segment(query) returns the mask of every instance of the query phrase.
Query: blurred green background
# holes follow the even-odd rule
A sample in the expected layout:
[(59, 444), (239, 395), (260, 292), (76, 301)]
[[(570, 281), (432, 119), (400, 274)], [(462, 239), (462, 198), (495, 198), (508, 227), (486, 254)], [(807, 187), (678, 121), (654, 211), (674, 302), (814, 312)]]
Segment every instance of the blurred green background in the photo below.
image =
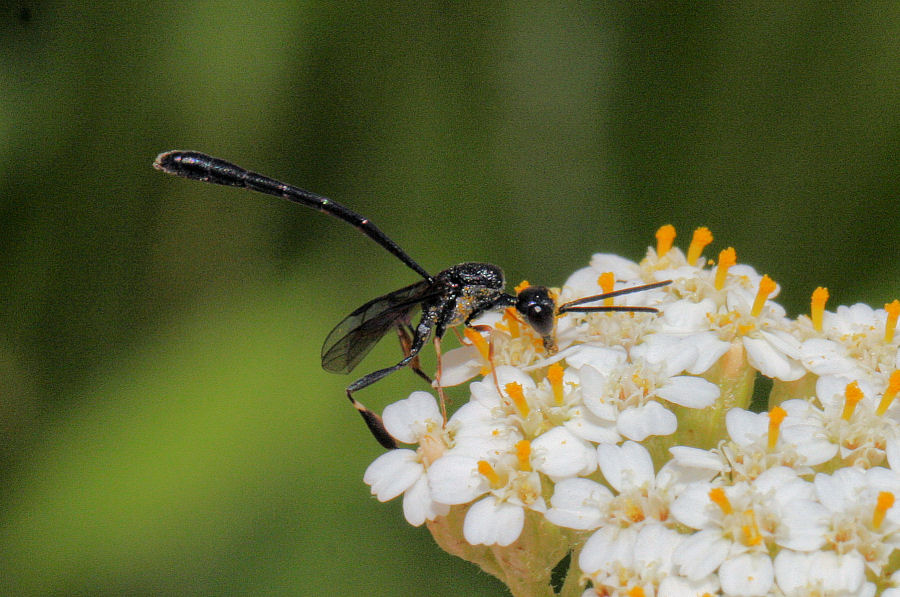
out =
[[(167, 177), (150, 167), (158, 151), (201, 149), (342, 201), (371, 218), (431, 272), (468, 259), (502, 264), (509, 278), (557, 285), (600, 250), (641, 258), (659, 224), (674, 223), (684, 249), (695, 226), (708, 225), (717, 239), (706, 255), (734, 245), (739, 258), (783, 284), (782, 301), (793, 316), (804, 311), (815, 286), (828, 286), (834, 305), (864, 301), (879, 307), (900, 294), (898, 187), (900, 116), (900, 7), (897, 3), (672, 5), (511, 3), (126, 3), (5, 2), (0, 17), (0, 593), (5, 595), (236, 594), (498, 595), (504, 589), (487, 576), (437, 551), (426, 531), (405, 524), (398, 503), (378, 504), (360, 478), (380, 451), (342, 395), (352, 377), (330, 376), (319, 368), (319, 346), (330, 328), (358, 304), (417, 279), (405, 267), (344, 224), (271, 198)], [(402, 371), (359, 395), (377, 410), (423, 384)], [(398, 359), (396, 343), (388, 340), (358, 369), (363, 374)]]

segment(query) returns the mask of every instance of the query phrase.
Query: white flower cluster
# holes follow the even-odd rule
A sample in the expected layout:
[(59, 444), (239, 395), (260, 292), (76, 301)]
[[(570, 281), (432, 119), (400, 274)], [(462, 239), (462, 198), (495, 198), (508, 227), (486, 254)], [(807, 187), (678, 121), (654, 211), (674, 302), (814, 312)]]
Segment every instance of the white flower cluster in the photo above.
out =
[[(707, 267), (701, 251), (712, 239), (706, 229), (697, 230), (687, 256), (671, 245), (675, 230), (664, 226), (657, 235), (659, 243), (640, 264), (610, 255), (594, 255), (590, 266), (573, 274), (559, 292), (560, 301), (668, 279), (670, 286), (628, 296), (629, 304), (657, 307), (660, 313), (567, 313), (557, 318), (557, 353), (547, 354), (540, 341), (512, 312), (484, 316), (480, 332), (466, 331), (471, 343), (444, 355), (442, 381), (446, 386), (482, 376), (471, 384), (471, 398), (445, 422), (433, 395), (419, 391), (385, 409), (383, 419), (389, 434), (416, 448), (391, 450), (372, 463), (364, 478), (381, 502), (402, 495), (405, 518), (414, 526), (427, 522), (438, 542), (502, 578), (505, 548), (516, 548), (516, 574), (532, 566), (548, 571), (565, 553), (573, 553), (570, 594), (614, 596), (774, 595), (779, 596), (900, 596), (900, 503), (900, 408), (893, 400), (900, 389), (899, 302), (875, 310), (861, 304), (825, 312), (826, 291), (814, 292), (810, 315), (791, 320), (771, 298), (779, 290), (771, 279), (736, 261), (733, 249), (722, 251), (715, 267)], [(765, 413), (747, 411), (758, 374), (774, 380)], [(473, 546), (493, 546), (488, 558)]]

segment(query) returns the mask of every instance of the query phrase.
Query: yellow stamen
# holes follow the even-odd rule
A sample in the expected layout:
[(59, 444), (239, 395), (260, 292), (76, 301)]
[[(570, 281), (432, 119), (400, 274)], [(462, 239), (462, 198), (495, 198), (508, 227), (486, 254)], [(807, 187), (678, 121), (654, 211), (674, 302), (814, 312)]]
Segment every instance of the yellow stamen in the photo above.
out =
[(676, 235), (676, 231), (673, 225), (663, 225), (656, 231), (657, 247), (656, 251), (658, 257), (663, 257), (671, 248)]
[(485, 361), (489, 361), (489, 344), (479, 332), (469, 327), (464, 327), (464, 334), (474, 347), (475, 346), (481, 356)]
[(878, 494), (877, 501), (873, 514), (872, 525), (875, 530), (879, 529), (883, 522), (887, 511), (894, 505), (895, 497), (891, 492), (883, 491)]
[(707, 227), (700, 227), (694, 231), (691, 243), (688, 250), (687, 259), (688, 264), (694, 265), (701, 256), (704, 248), (713, 241), (713, 236)]
[(777, 288), (776, 284), (768, 275), (764, 275), (760, 283), (760, 285), (751, 310), (751, 316), (755, 317), (759, 316), (768, 297)]
[(779, 436), (781, 424), (787, 414), (783, 408), (776, 406), (769, 413), (768, 440), (768, 450), (774, 450)]
[(481, 460), (477, 462), (478, 472), (488, 480), (493, 489), (498, 489), (504, 485), (502, 480), (490, 463), (484, 460)]
[(646, 594), (642, 587), (636, 586), (628, 590), (627, 595), (629, 597), (646, 597)]
[(736, 264), (736, 251), (731, 247), (720, 251), (715, 280), (715, 289), (720, 290), (723, 288), (727, 274), (729, 268)]
[(893, 371), (889, 378), (888, 385), (876, 410), (876, 414), (880, 416), (886, 412), (900, 391), (900, 369)]
[(556, 363), (553, 363), (548, 369), (547, 378), (551, 385), (555, 401), (557, 405), (562, 405), (564, 400), (563, 381), (563, 377), (564, 371), (563, 367)]
[(637, 523), (645, 520), (646, 516), (640, 504), (629, 499), (626, 505), (624, 506), (625, 518), (633, 523)]
[(822, 331), (823, 317), (825, 305), (829, 297), (828, 289), (824, 287), (817, 287), (812, 294), (811, 303), (811, 319), (815, 330), (820, 332)]
[(748, 334), (756, 328), (755, 324), (751, 323), (745, 324), (737, 324), (737, 333), (740, 337)]
[(527, 440), (521, 440), (515, 445), (519, 466), (519, 470), (528, 472), (532, 470), (530, 462), (530, 457), (531, 453), (530, 442)]
[(751, 509), (744, 511), (743, 515), (746, 522), (741, 527), (744, 537), (744, 544), (748, 546), (755, 546), (762, 542), (763, 539), (760, 533), (755, 517), (755, 512)]
[(709, 495), (712, 502), (719, 506), (723, 513), (727, 515), (732, 513), (733, 509), (722, 487), (716, 487), (710, 490)]
[[(598, 285), (600, 286), (602, 293), (607, 293), (612, 292), (614, 288), (615, 278), (614, 274), (611, 272), (605, 272), (600, 275), (598, 279)], [(608, 306), (613, 304), (613, 298), (608, 298), (604, 300), (604, 305)]]
[(504, 310), (503, 320), (506, 324), (512, 338), (519, 338), (521, 331), (519, 325), (519, 321), (516, 309), (513, 307), (509, 307)]
[(845, 391), (845, 402), (841, 417), (844, 421), (849, 421), (853, 414), (858, 403), (863, 399), (864, 395), (862, 391), (859, 387), (858, 382), (854, 381), (847, 385)]
[(524, 417), (529, 417), (530, 409), (524, 395), (522, 385), (516, 382), (510, 382), (505, 385), (505, 389), (507, 393), (512, 400), (520, 414)]
[(893, 341), (894, 335), (898, 320), (900, 317), (900, 300), (896, 299), (890, 303), (884, 305), (888, 315), (886, 323), (885, 336), (885, 342), (889, 343)]
[(523, 280), (519, 285), (515, 286), (514, 290), (517, 294), (519, 293), (530, 286), (530, 284), (527, 280)]

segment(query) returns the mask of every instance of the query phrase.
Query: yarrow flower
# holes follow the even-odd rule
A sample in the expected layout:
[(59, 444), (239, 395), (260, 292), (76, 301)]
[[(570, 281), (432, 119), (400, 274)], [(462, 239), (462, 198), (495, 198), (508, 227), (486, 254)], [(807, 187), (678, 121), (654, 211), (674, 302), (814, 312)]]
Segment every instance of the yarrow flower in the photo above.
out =
[[(535, 332), (514, 310), (485, 313), (464, 330), (463, 345), (443, 354), (440, 381), (444, 387), (469, 382), (469, 398), (446, 421), (433, 394), (418, 391), (384, 409), (383, 420), (387, 433), (410, 448), (390, 450), (371, 463), (363, 478), (381, 502), (403, 496), (403, 513), (410, 525), (426, 524), (441, 548), (473, 562), (505, 582), (513, 595), (612, 596), (900, 596), (900, 471), (900, 303), (896, 299), (877, 310), (861, 304), (826, 311), (827, 290), (819, 287), (812, 295), (809, 314), (791, 319), (775, 301), (780, 285), (738, 261), (734, 248), (726, 248), (713, 260), (703, 256), (714, 237), (706, 228), (696, 230), (685, 252), (674, 245), (675, 229), (665, 225), (641, 262), (600, 253), (551, 294), (559, 306), (595, 295), (666, 281), (645, 291), (604, 298), (602, 306), (641, 306), (645, 312), (557, 311), (551, 340)], [(755, 381), (761, 376), (772, 380), (768, 402), (751, 404)], [(563, 578), (551, 590), (551, 570)]]

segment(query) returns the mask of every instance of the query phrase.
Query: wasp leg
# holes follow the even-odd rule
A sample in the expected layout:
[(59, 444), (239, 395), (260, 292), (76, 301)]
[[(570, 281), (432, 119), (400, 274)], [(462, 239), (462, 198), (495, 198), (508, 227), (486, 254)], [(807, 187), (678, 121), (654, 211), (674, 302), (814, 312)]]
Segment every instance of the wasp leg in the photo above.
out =
[(372, 411), (356, 400), (348, 393), (348, 397), (352, 405), (361, 415), (372, 435), (383, 447), (390, 450), (398, 448), (396, 441), (388, 432), (385, 427), (381, 417), (376, 413)]
[(346, 388), (347, 397), (363, 418), (371, 433), (380, 444), (387, 449), (397, 449), (397, 442), (387, 431), (380, 416), (370, 410), (353, 398), (353, 393), (369, 386), (397, 370), (407, 366), (414, 360), (431, 334), (434, 322), (424, 317), (416, 329), (416, 333), (410, 346), (409, 353), (401, 361), (394, 365), (368, 374), (354, 382)]
[(503, 393), (500, 388), (495, 366), (493, 360), (494, 350), (494, 346), (492, 328), (486, 325), (472, 325), (471, 328), (479, 332), (488, 332), (488, 360), (490, 367), (492, 377), (499, 396), (502, 397)]
[[(404, 355), (407, 356), (410, 354), (413, 340), (414, 329), (408, 325), (398, 325), (396, 328)], [(417, 354), (409, 364), (410, 368), (431, 386), (432, 380), (422, 369), (420, 365), (420, 361)]]
[(436, 370), (435, 372), (436, 386), (439, 396), (440, 406), (444, 424), (446, 425), (447, 419), (446, 403), (447, 401), (441, 382), (441, 372), (442, 368), (441, 364), (442, 358), (440, 337), (435, 336), (433, 340), (436, 354)]

